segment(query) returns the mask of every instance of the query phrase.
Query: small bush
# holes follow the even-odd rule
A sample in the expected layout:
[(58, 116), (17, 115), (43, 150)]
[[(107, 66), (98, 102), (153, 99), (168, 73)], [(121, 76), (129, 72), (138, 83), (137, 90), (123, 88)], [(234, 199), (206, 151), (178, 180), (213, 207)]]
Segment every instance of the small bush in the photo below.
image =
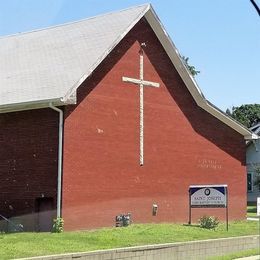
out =
[(63, 232), (64, 222), (63, 218), (56, 218), (58, 219), (54, 219), (54, 223), (52, 228), (52, 232), (55, 233), (59, 233)]
[(217, 218), (213, 216), (202, 216), (199, 220), (200, 227), (203, 228), (210, 229), (214, 229), (219, 225), (219, 221), (218, 218)]

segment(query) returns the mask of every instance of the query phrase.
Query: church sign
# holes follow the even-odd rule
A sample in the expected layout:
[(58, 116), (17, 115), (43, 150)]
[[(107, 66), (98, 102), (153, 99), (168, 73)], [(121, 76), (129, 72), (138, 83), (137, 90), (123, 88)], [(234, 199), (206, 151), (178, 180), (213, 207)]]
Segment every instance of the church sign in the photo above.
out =
[(194, 208), (225, 208), (226, 210), (226, 228), (228, 232), (228, 186), (225, 184), (221, 185), (193, 185), (189, 186), (189, 224), (191, 224), (191, 222), (192, 216), (191, 218), (192, 213), (191, 209)]
[(225, 208), (227, 205), (227, 185), (201, 185), (203, 186), (198, 185), (194, 185), (189, 187), (190, 199), (190, 207), (195, 208)]

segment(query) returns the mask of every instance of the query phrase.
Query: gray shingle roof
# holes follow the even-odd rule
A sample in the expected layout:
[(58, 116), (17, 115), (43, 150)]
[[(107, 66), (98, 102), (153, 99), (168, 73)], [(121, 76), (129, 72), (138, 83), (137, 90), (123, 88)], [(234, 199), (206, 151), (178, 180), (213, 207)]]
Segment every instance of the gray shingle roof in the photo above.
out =
[(94, 17), (80, 21), (27, 33), (0, 38), (0, 113), (45, 107), (48, 107), (50, 102), (55, 106), (76, 103), (76, 92), (77, 88), (92, 72), (142, 17), (145, 17), (152, 28), (179, 74), (198, 106), (206, 111), (244, 136), (245, 139), (258, 139), (257, 135), (233, 120), (206, 100), (194, 79), (183, 63), (177, 50), (150, 4), (145, 4), (116, 12)]
[(86, 78), (95, 68), (100, 62), (123, 37), (144, 14), (151, 7), (147, 4), (132, 8), (87, 19), (76, 22), (53, 27), (36, 31), (0, 38), (0, 107), (17, 104), (50, 100), (58, 100), (70, 95), (70, 91), (80, 80)]
[(259, 135), (260, 137), (260, 122), (255, 125), (249, 128), (250, 130), (254, 132), (254, 133)]

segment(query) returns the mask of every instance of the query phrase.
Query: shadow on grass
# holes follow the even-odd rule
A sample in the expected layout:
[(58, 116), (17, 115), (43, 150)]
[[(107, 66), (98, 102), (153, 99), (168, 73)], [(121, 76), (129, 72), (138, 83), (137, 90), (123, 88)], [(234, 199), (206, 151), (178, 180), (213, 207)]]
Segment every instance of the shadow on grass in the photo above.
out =
[(182, 224), (183, 226), (192, 227), (200, 227), (200, 225), (198, 224)]
[(256, 213), (257, 212), (257, 208), (254, 206), (248, 206), (247, 209), (247, 213)]

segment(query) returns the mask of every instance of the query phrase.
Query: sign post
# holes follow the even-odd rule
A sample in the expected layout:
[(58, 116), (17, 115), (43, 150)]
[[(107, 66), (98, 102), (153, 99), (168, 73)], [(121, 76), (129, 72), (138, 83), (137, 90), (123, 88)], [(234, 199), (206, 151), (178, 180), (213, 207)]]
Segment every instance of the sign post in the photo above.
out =
[[(259, 237), (260, 235), (260, 197), (257, 197), (257, 215), (258, 219), (259, 233)], [(260, 236), (259, 238), (259, 256), (260, 254)]]
[(228, 191), (226, 186), (226, 229), (228, 232)]
[(191, 225), (191, 191), (189, 188), (189, 220), (188, 224)]
[(228, 191), (227, 186), (228, 185), (224, 184), (222, 185), (191, 185), (189, 188), (189, 224), (191, 224), (191, 209), (194, 208), (226, 208), (226, 227), (228, 232)]
[(257, 197), (257, 215), (259, 218), (260, 214), (260, 197)]

